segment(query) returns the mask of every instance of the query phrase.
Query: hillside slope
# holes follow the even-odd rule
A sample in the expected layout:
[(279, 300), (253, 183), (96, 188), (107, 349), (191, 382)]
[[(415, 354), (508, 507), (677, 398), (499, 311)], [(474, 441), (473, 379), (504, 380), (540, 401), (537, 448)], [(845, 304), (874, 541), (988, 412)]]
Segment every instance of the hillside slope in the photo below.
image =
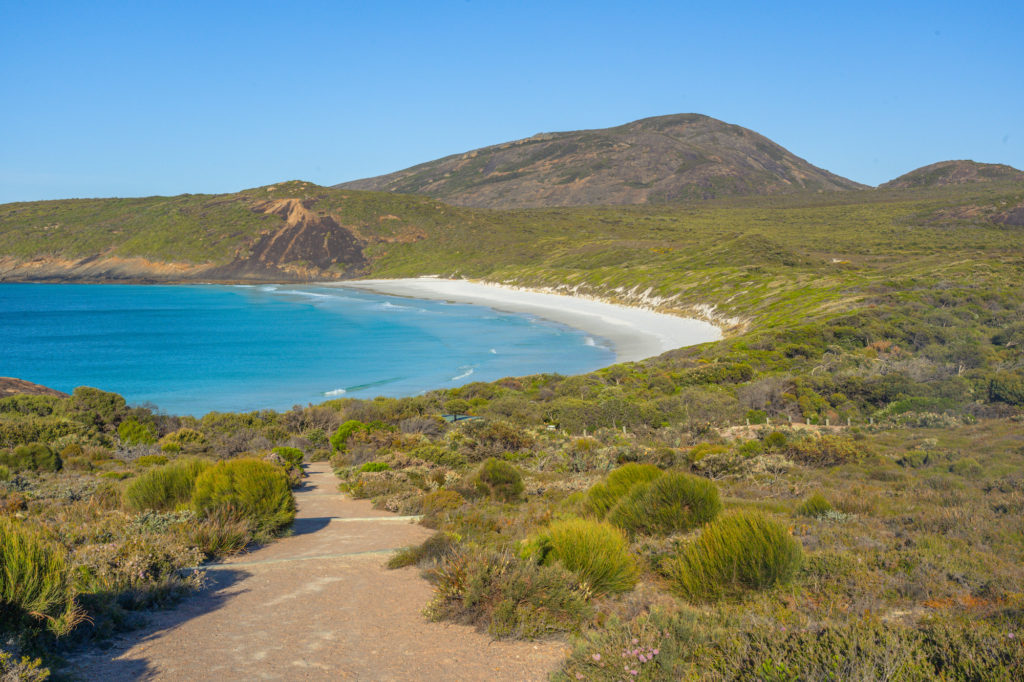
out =
[(978, 182), (1024, 181), (1024, 172), (1007, 165), (980, 163), (969, 160), (949, 160), (935, 163), (913, 170), (879, 186), (883, 189), (907, 189), (944, 186)]
[(189, 195), (127, 199), (91, 199), (16, 203), (0, 206), (0, 281), (47, 280), (106, 281), (118, 280), (173, 281), (194, 279), (301, 281), (355, 277), (365, 272), (371, 254), (386, 251), (387, 245), (424, 239), (428, 231), (449, 223), (457, 210), (430, 199), (329, 189), (298, 180), (224, 195)]
[(814, 166), (766, 138), (750, 130), (698, 114), (683, 114), (643, 119), (613, 128), (542, 134), (439, 159), (386, 175), (339, 184), (341, 188), (428, 195), (456, 205), (498, 208), (659, 203), (730, 196), (775, 194), (809, 190), (845, 190), (865, 187)]

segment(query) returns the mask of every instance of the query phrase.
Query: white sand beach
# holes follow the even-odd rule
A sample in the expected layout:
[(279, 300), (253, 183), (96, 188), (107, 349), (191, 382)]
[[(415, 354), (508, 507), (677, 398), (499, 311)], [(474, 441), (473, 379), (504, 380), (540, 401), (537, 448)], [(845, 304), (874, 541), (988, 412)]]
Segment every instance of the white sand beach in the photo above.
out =
[(612, 345), (618, 362), (634, 361), (658, 355), (672, 349), (722, 339), (721, 330), (710, 323), (640, 308), (615, 304), (584, 298), (529, 290), (476, 281), (423, 277), (419, 278), (363, 280), (323, 283), (327, 285), (360, 289), (380, 294), (483, 305), (502, 311), (531, 314), (575, 328), (609, 341)]

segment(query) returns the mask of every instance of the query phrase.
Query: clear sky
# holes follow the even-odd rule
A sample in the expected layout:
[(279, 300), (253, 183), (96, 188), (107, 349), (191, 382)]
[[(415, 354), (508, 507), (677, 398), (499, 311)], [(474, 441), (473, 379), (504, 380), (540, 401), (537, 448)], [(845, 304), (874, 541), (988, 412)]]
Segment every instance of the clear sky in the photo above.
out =
[(486, 2), (479, 0), (400, 2), (140, 2), (0, 0), (0, 202), (54, 198), (224, 192), (296, 178), (327, 184), (385, 173), (446, 155), (543, 132), (605, 127), (655, 115), (694, 111), (754, 129), (820, 167), (874, 185), (932, 161), (961, 158), (1024, 167), (1024, 3), (1020, 0), (957, 2), (629, 2)]

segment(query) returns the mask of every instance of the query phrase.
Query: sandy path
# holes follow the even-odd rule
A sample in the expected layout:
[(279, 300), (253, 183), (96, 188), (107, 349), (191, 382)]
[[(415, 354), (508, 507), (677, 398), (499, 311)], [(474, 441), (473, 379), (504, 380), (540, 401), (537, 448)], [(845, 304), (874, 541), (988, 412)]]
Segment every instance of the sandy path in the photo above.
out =
[(420, 612), (431, 596), (431, 588), (414, 567), (391, 571), (382, 566), (390, 550), (423, 541), (431, 532), (407, 519), (373, 509), (368, 501), (353, 500), (337, 492), (337, 481), (325, 462), (310, 465), (308, 483), (296, 494), (298, 508), (294, 535), (209, 569), (210, 586), (172, 610), (154, 613), (150, 626), (117, 639), (111, 649), (81, 655), (70, 661), (68, 671), (88, 680), (256, 680), (543, 680), (565, 655), (564, 643), (496, 642), (468, 627), (427, 622)]

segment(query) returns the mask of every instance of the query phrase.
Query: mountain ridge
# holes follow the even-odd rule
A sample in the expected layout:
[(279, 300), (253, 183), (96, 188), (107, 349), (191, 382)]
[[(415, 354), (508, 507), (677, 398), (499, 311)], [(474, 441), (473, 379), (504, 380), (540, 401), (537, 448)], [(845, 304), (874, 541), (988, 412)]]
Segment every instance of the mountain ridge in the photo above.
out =
[(863, 185), (817, 167), (756, 132), (700, 114), (677, 114), (642, 119), (611, 128), (545, 133), (448, 156), (385, 175), (341, 183), (336, 188), (426, 195), (456, 205), (484, 208), (525, 208), (594, 205), (655, 204), (736, 196), (866, 189)]

